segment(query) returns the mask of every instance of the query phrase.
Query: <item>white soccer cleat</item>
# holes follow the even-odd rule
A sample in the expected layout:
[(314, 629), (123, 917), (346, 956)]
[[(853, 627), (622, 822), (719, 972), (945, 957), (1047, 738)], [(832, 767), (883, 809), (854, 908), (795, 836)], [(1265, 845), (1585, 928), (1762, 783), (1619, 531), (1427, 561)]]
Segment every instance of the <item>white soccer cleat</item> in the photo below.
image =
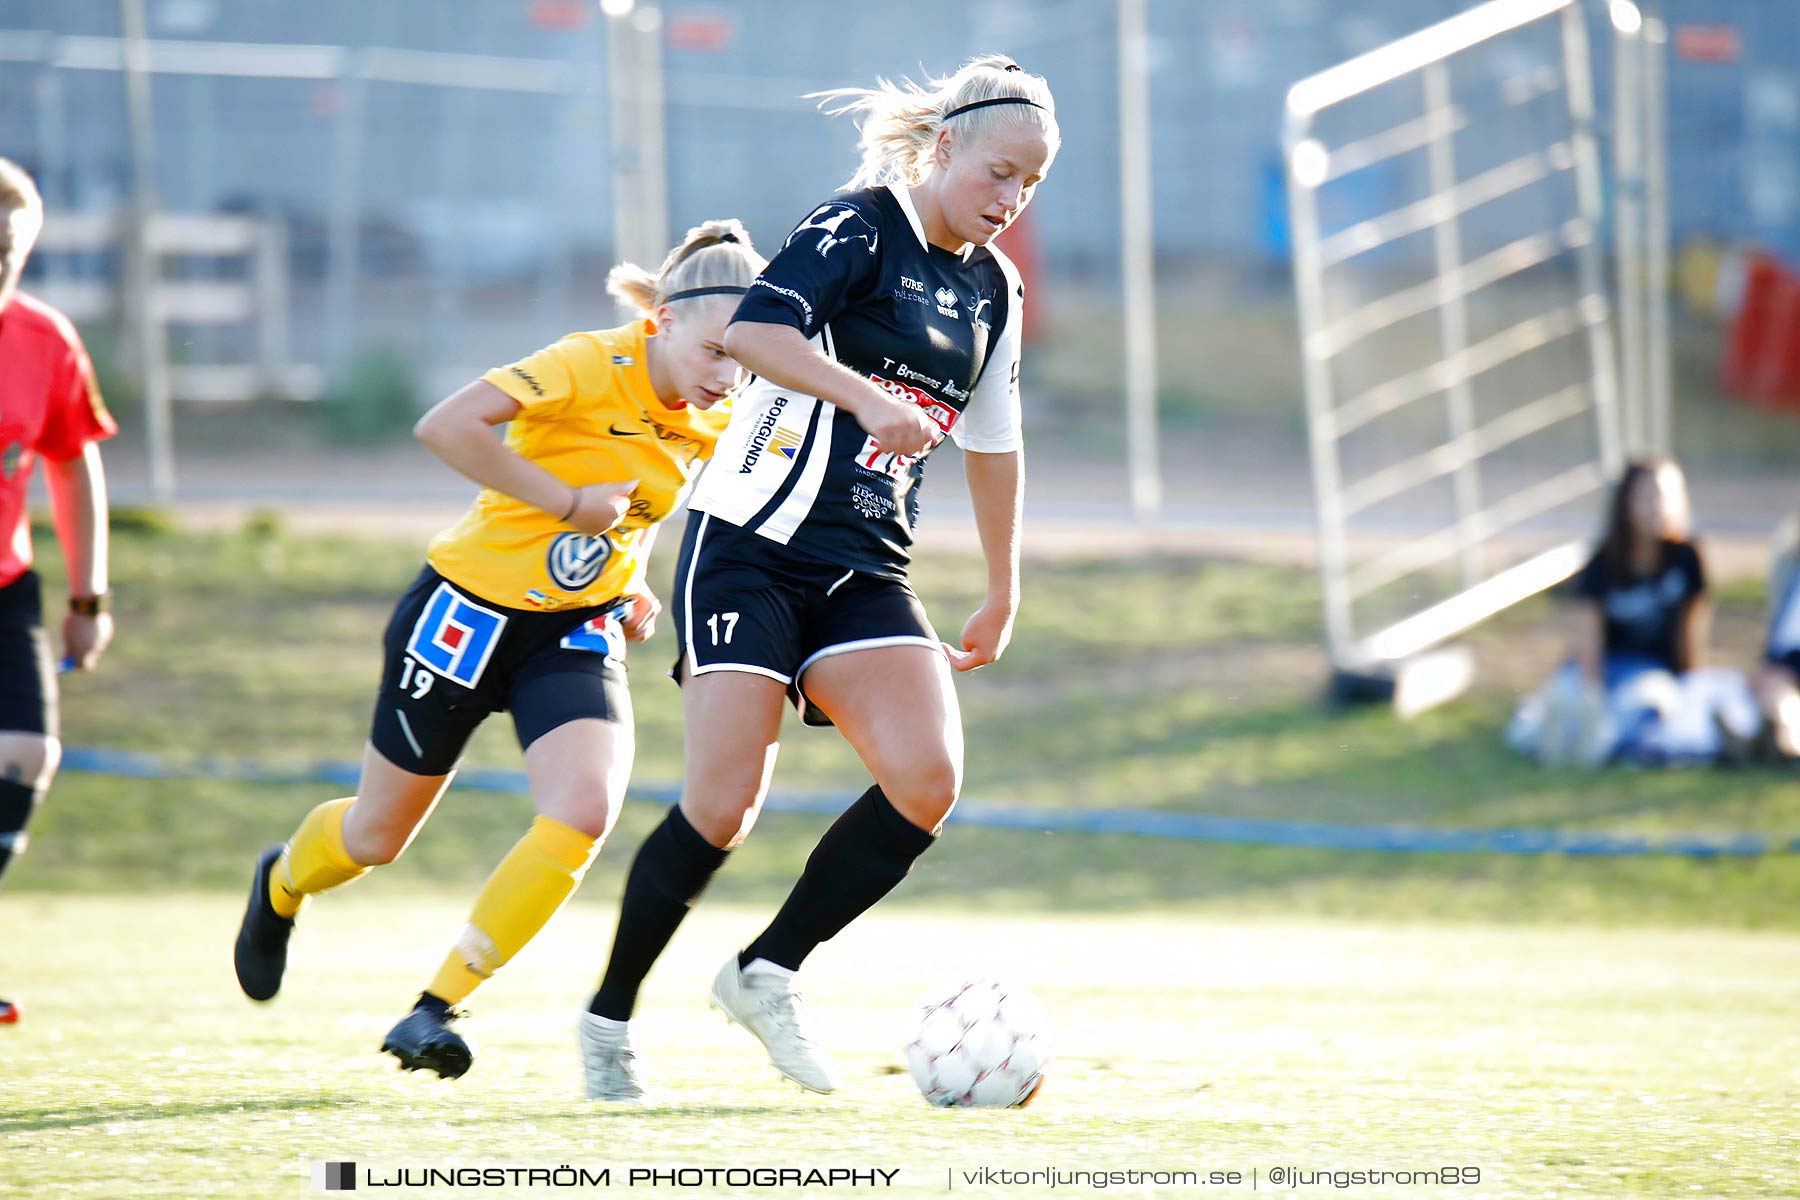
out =
[(833, 1092), (836, 1086), (828, 1053), (809, 1033), (803, 999), (793, 984), (791, 973), (780, 970), (744, 972), (734, 954), (723, 966), (714, 980), (711, 993), (712, 1006), (756, 1036), (768, 1051), (771, 1062), (783, 1076), (809, 1091), (824, 1094)]
[(582, 1058), (586, 1094), (589, 1099), (619, 1103), (642, 1104), (646, 1099), (646, 1090), (637, 1069), (628, 1029), (622, 1025), (608, 1022), (593, 1013), (582, 1013), (577, 1031)]

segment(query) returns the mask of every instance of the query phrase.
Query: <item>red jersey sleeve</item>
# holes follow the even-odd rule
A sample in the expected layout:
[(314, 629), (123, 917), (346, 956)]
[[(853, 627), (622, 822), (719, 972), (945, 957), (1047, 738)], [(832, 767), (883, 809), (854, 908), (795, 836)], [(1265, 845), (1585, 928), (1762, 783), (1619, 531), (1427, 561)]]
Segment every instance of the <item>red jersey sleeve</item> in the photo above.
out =
[(71, 329), (68, 336), (65, 360), (57, 373), (51, 394), (46, 398), (45, 420), (36, 448), (44, 457), (56, 461), (68, 461), (79, 456), (86, 445), (109, 438), (118, 432), (116, 424), (104, 405), (90, 360), (78, 336)]

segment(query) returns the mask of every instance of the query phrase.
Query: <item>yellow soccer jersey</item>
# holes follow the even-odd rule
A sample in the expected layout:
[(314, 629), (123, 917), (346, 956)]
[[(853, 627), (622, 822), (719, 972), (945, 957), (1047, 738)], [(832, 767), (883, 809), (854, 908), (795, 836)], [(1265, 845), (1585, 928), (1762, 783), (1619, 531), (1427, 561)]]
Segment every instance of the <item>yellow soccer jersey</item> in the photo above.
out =
[(648, 373), (646, 343), (654, 328), (647, 319), (617, 329), (573, 334), (517, 363), (489, 371), (482, 377), (523, 406), (506, 430), (505, 445), (574, 486), (638, 479), (629, 514), (603, 537), (589, 537), (536, 508), (492, 489), (484, 489), (459, 523), (432, 539), (427, 556), (433, 568), (457, 585), (493, 603), (512, 608), (551, 610), (607, 603), (635, 586), (643, 570), (647, 531), (675, 508), (729, 421), (729, 406), (668, 408), (655, 397)]

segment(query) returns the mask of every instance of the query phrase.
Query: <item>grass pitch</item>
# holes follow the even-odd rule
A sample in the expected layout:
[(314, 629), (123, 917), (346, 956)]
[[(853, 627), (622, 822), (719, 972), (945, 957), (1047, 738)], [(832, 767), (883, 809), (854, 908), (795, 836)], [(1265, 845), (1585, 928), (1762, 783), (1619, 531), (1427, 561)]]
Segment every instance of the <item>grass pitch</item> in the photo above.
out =
[[(464, 918), (461, 903), (413, 896), (377, 877), (315, 903), (304, 916), (287, 988), (269, 1007), (237, 994), (228, 962), (239, 902), (226, 896), (12, 897), (4, 957), (9, 974), (30, 963), (24, 1023), (0, 1031), (0, 1193), (36, 1197), (292, 1197), (311, 1194), (312, 1163), (354, 1160), (383, 1178), (435, 1166), (610, 1168), (613, 1194), (734, 1195), (742, 1188), (627, 1186), (630, 1167), (782, 1167), (898, 1170), (890, 1195), (1214, 1195), (1255, 1191), (1274, 1195), (1594, 1197), (1792, 1196), (1800, 1122), (1792, 1102), (1800, 1070), (1800, 937), (1788, 934), (1461, 927), (1141, 915), (991, 915), (965, 909), (878, 910), (808, 962), (809, 997), (845, 1083), (834, 1097), (807, 1096), (777, 1078), (752, 1040), (705, 1009), (706, 986), (719, 961), (766, 919), (767, 909), (702, 904), (648, 984), (636, 1034), (659, 1102), (637, 1111), (582, 1100), (571, 1028), (612, 931), (611, 891), (586, 889), (531, 948), (472, 999), (476, 1067), (457, 1083), (400, 1073), (375, 1048)], [(900, 1051), (910, 1003), (938, 975), (995, 971), (1039, 991), (1057, 1025), (1058, 1061), (1038, 1103), (1013, 1112), (935, 1111), (904, 1075)], [(1238, 1186), (1011, 1186), (969, 1178), (982, 1171), (1242, 1172)], [(1270, 1169), (1418, 1172), (1451, 1167), (1479, 1169), (1479, 1185), (1271, 1186)], [(499, 1195), (494, 1189), (389, 1187), (381, 1195)], [(819, 1194), (823, 1189), (768, 1188), (753, 1194)]]
[[(331, 788), (64, 775), (0, 895), (0, 992), (24, 1002), (25, 1023), (0, 1029), (0, 1195), (43, 1197), (311, 1196), (313, 1164), (354, 1160), (381, 1178), (449, 1166), (610, 1169), (610, 1194), (746, 1195), (728, 1185), (628, 1187), (633, 1166), (898, 1170), (890, 1195), (926, 1195), (1793, 1196), (1800, 1171), (1800, 862), (1355, 853), (954, 827), (896, 895), (808, 963), (807, 988), (846, 1084), (837, 1097), (810, 1097), (779, 1081), (749, 1038), (705, 1010), (706, 987), (720, 961), (766, 922), (824, 826), (820, 817), (770, 815), (728, 865), (649, 983), (637, 1036), (661, 1103), (622, 1113), (581, 1100), (572, 1025), (605, 956), (624, 869), (659, 809), (631, 804), (580, 895), (523, 956), (474, 997), (475, 1071), (454, 1085), (397, 1072), (375, 1049), (459, 931), (478, 884), (530, 820), (525, 797), (453, 791), (406, 858), (307, 912), (285, 994), (265, 1008), (238, 995), (228, 958), (250, 862)], [(1547, 773), (1501, 749), (1498, 732), (1519, 689), (1536, 685), (1559, 653), (1540, 602), (1493, 623), (1476, 638), (1483, 683), (1472, 697), (1416, 722), (1321, 708), (1313, 580), (1305, 571), (1176, 557), (1132, 561), (1027, 563), (1022, 623), (1004, 663), (959, 681), (970, 743), (967, 794), (985, 801), (1452, 826), (1535, 825), (1643, 833), (1800, 830), (1800, 788), (1776, 773)], [(100, 674), (67, 680), (64, 729), (70, 744), (295, 763), (355, 756), (364, 735), (382, 622), (420, 558), (418, 547), (374, 540), (296, 537), (266, 526), (222, 538), (127, 527), (115, 544), (120, 635)], [(919, 1100), (900, 1058), (910, 1001), (936, 978), (997, 973), (1037, 990), (1058, 1026), (1059, 1061), (1040, 1102), (1024, 1112), (940, 1112)], [(678, 692), (658, 676), (674, 650), (666, 628), (634, 653), (642, 780), (675, 779), (681, 740)], [(865, 776), (834, 734), (793, 731), (777, 786), (857, 794)], [(944, 631), (954, 631), (980, 591), (980, 564), (953, 558), (922, 562), (917, 583)], [(1747, 656), (1757, 633), (1756, 595), (1725, 588), (1719, 618), (1726, 655)], [(476, 738), (472, 764), (516, 766), (509, 730), (496, 720)], [(1083, 1180), (1080, 1172), (1160, 1173), (1169, 1185)], [(388, 1195), (503, 1195), (504, 1189), (390, 1187)], [(1421, 1182), (1449, 1166), (1481, 1173), (1473, 1186)], [(1275, 1169), (1326, 1173), (1298, 1186), (1271, 1179)], [(1376, 1185), (1330, 1171), (1391, 1173)]]

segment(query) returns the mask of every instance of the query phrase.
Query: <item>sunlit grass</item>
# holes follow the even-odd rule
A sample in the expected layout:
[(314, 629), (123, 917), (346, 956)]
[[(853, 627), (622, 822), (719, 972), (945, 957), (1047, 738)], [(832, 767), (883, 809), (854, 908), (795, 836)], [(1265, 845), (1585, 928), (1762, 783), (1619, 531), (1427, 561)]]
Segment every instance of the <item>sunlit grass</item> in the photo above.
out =
[[(778, 1080), (752, 1041), (705, 1010), (705, 986), (718, 961), (766, 920), (768, 908), (702, 904), (651, 979), (637, 1025), (657, 1104), (620, 1112), (582, 1100), (571, 1030), (611, 934), (613, 892), (589, 886), (539, 940), (471, 1001), (476, 1068), (456, 1084), (398, 1072), (374, 1050), (462, 923), (460, 903), (412, 898), (378, 877), (316, 902), (303, 918), (288, 988), (271, 1006), (253, 1006), (236, 992), (227, 960), (239, 904), (230, 896), (12, 897), (5, 981), (27, 1004), (26, 1021), (0, 1033), (5, 1187), (18, 1196), (285, 1197), (307, 1193), (310, 1163), (348, 1159), (379, 1168), (459, 1164), (611, 1167), (617, 1181), (631, 1165), (812, 1165), (899, 1169), (895, 1195), (961, 1194), (1043, 1195), (1045, 1190), (970, 1186), (959, 1173), (981, 1169), (1253, 1170), (1271, 1194), (1662, 1197), (1791, 1195), (1800, 1055), (1800, 940), (1791, 935), (1522, 928), (1170, 916), (984, 915), (970, 907), (878, 911), (820, 950), (808, 964), (809, 996), (845, 1084), (832, 1098), (805, 1095)], [(1059, 1057), (1041, 1101), (1024, 1112), (950, 1113), (927, 1108), (900, 1069), (908, 1005), (937, 976), (993, 971), (1038, 991), (1056, 1023)], [(1267, 1172), (1275, 1165), (1311, 1169), (1479, 1167), (1480, 1188), (1271, 1189)]]

